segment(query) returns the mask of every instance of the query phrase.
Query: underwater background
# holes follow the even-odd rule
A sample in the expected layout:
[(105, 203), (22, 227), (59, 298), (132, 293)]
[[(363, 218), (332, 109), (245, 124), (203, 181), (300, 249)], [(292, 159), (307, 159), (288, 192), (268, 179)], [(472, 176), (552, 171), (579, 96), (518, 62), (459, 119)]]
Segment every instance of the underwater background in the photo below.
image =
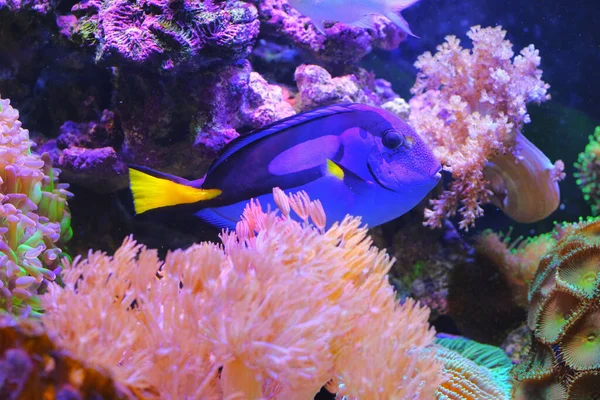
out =
[[(467, 0), (243, 0), (0, 0), (0, 399), (104, 398), (114, 399), (600, 399), (600, 243), (600, 29), (595, 17), (600, 10), (599, 2)], [(338, 149), (320, 137), (329, 133), (349, 141)]]

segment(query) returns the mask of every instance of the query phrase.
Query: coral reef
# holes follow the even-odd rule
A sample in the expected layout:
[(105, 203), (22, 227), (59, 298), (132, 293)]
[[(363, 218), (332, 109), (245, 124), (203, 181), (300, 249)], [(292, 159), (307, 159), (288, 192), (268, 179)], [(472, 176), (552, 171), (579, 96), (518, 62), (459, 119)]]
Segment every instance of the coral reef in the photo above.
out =
[(436, 339), (437, 349), (437, 356), (444, 361), (444, 372), (451, 377), (439, 387), (437, 394), (437, 400), (466, 400), (470, 399), (477, 400), (506, 400), (510, 399), (511, 385), (510, 372), (512, 368), (512, 362), (501, 349), (459, 337), (450, 337), (446, 334)]
[(394, 222), (371, 230), (372, 235), (378, 247), (387, 248), (389, 252), (396, 260), (389, 273), (390, 281), (394, 286), (400, 296), (410, 296), (431, 309), (431, 320), (435, 321), (438, 317), (449, 313), (448, 301), (449, 289), (449, 282), (454, 272), (454, 267), (458, 264), (465, 263), (470, 258), (471, 248), (460, 236), (452, 224), (448, 222), (440, 229), (432, 231), (421, 223), (424, 209), (427, 200), (423, 200), (420, 205)]
[(516, 364), (520, 364), (526, 357), (531, 345), (531, 333), (525, 321), (523, 324), (509, 333), (506, 338), (500, 346), (511, 360)]
[(374, 75), (362, 69), (358, 69), (355, 73), (333, 78), (327, 70), (317, 65), (300, 65), (295, 72), (295, 78), (298, 88), (298, 93), (295, 97), (295, 106), (298, 110), (303, 111), (330, 104), (344, 102), (352, 102), (378, 106), (396, 114), (404, 119), (408, 119), (409, 109), (408, 104), (393, 91), (389, 82), (382, 79), (375, 79)]
[(600, 394), (599, 387), (591, 382), (597, 382), (600, 371), (600, 358), (599, 343), (600, 333), (598, 308), (600, 288), (599, 260), (600, 256), (599, 240), (600, 236), (600, 223), (597, 219), (572, 225), (549, 253), (541, 259), (538, 269), (529, 293), (530, 302), (528, 320), (528, 325), (533, 334), (533, 342), (527, 359), (518, 366), (515, 375), (514, 395), (516, 399), (537, 397), (546, 398), (568, 398), (597, 398)]
[(64, 29), (73, 41), (94, 47), (96, 61), (114, 65), (142, 66), (162, 73), (180, 70), (194, 70), (227, 60), (239, 60), (248, 56), (258, 35), (260, 25), (256, 8), (252, 5), (239, 0), (228, 0), (223, 2), (166, 1), (162, 0), (154, 1), (93, 0), (76, 3), (72, 9), (74, 18), (62, 19)]
[(432, 147), (436, 155), (454, 178), (450, 186), (439, 198), (432, 201), (432, 209), (425, 212), (426, 224), (439, 228), (444, 217), (453, 215), (458, 211), (461, 217), (460, 226), (464, 230), (474, 225), (475, 219), (483, 214), (482, 204), (492, 202), (514, 219), (521, 222), (536, 221), (550, 214), (558, 206), (559, 190), (556, 181), (563, 178), (561, 161), (552, 165), (546, 157), (520, 133), (523, 125), (531, 121), (526, 108), (528, 102), (540, 103), (550, 98), (547, 92), (549, 85), (541, 80), (540, 56), (532, 44), (513, 59), (512, 43), (505, 39), (506, 33), (501, 27), (483, 28), (475, 25), (467, 34), (473, 42), (472, 50), (463, 49), (455, 36), (448, 36), (435, 55), (427, 52), (419, 57), (415, 65), (419, 70), (416, 82), (411, 90), (415, 95), (410, 101), (410, 123)]
[(537, 270), (540, 259), (556, 245), (555, 233), (547, 233), (525, 239), (521, 237), (511, 241), (510, 230), (507, 234), (497, 233), (487, 230), (476, 236), (476, 251), (486, 255), (499, 269), (501, 273), (511, 287), (511, 297), (519, 306), (526, 308), (528, 304), (528, 290)]
[[(155, 252), (127, 239), (113, 257), (97, 252), (64, 268), (65, 288), (52, 284), (42, 299), (47, 310), (42, 319), (52, 339), (79, 359), (90, 360), (112, 372), (116, 380), (147, 398), (223, 398), (236, 393), (255, 398), (309, 398), (332, 377), (340, 382), (340, 394), (372, 399), (431, 397), (446, 377), (441, 373), (442, 364), (430, 347), (435, 333), (427, 324), (429, 310), (410, 299), (398, 305), (386, 275), (393, 261), (384, 252), (372, 247), (366, 228), (360, 228), (360, 219), (350, 217), (324, 232), (326, 217), (318, 201), (311, 202), (303, 193), (288, 197), (275, 188), (275, 195), (281, 214), (262, 211), (258, 202), (247, 208), (235, 231), (221, 234), (222, 246), (204, 243), (170, 253), (162, 263)], [(305, 221), (299, 224), (288, 217), (292, 211)]]
[(580, 153), (575, 164), (576, 171), (574, 174), (578, 186), (580, 187), (585, 199), (591, 207), (592, 215), (597, 216), (600, 212), (600, 125), (595, 130), (594, 134), (589, 136), (589, 142), (586, 146), (584, 152)]
[(100, 400), (131, 400), (139, 398), (133, 393), (115, 382), (106, 371), (91, 367), (73, 358), (65, 351), (57, 348), (37, 321), (27, 320), (19, 321), (7, 315), (1, 315), (0, 320), (0, 397), (7, 400), (28, 399), (69, 399), (92, 398)]
[(53, 0), (0, 0), (0, 12), (6, 10), (15, 13), (25, 11), (32, 11), (40, 15), (45, 15), (52, 9), (56, 6), (57, 1)]
[(41, 309), (41, 304), (37, 293), (45, 287), (49, 281), (53, 281), (60, 268), (60, 258), (65, 256), (60, 247), (70, 239), (72, 232), (70, 225), (71, 217), (67, 207), (68, 185), (58, 183), (58, 171), (53, 168), (49, 157), (45, 153), (41, 156), (31, 152), (32, 142), (29, 138), (29, 132), (21, 127), (18, 111), (13, 108), (8, 100), (0, 98), (0, 308), (21, 316), (38, 315)]
[(338, 64), (356, 63), (374, 48), (389, 50), (396, 48), (406, 37), (405, 32), (386, 18), (381, 16), (375, 16), (374, 29), (367, 29), (337, 23), (325, 29), (326, 35), (320, 34), (309, 18), (302, 15), (287, 3), (287, 0), (257, 0), (259, 13), (267, 35), (282, 36), (293, 42), (299, 48), (309, 52), (315, 57), (326, 62)]
[(40, 147), (50, 153), (54, 162), (70, 181), (102, 193), (113, 192), (127, 186), (126, 163), (141, 164), (179, 175), (200, 177), (216, 154), (228, 141), (238, 136), (242, 132), (257, 128), (295, 113), (293, 108), (287, 101), (287, 93), (279, 86), (270, 84), (252, 69), (248, 61), (243, 61), (233, 65), (227, 65), (197, 74), (189, 79), (179, 78), (174, 79), (159, 77), (154, 81), (131, 71), (122, 70), (113, 76), (115, 107), (110, 111), (104, 111), (97, 122), (78, 123), (68, 122), (62, 125), (57, 139), (48, 141)]

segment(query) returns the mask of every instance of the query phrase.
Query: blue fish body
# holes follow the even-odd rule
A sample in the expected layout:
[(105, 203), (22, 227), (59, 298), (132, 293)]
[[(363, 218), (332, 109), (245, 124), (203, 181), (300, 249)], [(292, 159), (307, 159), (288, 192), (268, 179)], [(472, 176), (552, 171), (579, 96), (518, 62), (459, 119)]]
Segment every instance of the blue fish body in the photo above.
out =
[[(288, 194), (303, 190), (313, 199), (320, 199), (327, 216), (327, 227), (349, 214), (362, 217), (363, 222), (373, 227), (394, 219), (410, 210), (436, 185), (440, 178), (440, 165), (426, 145), (405, 122), (385, 110), (360, 104), (346, 104), (325, 107), (285, 119), (260, 130), (240, 137), (231, 142), (214, 162), (201, 183), (189, 183), (189, 191), (214, 191), (214, 196), (194, 202), (190, 200), (183, 203), (192, 203), (192, 211), (195, 216), (216, 227), (233, 229), (251, 199), (258, 199), (262, 206), (276, 208), (272, 193), (273, 187), (278, 187)], [(186, 186), (179, 178), (149, 172), (155, 177)], [(173, 200), (168, 204), (176, 206), (177, 201)], [(135, 202), (136, 191), (131, 184)]]

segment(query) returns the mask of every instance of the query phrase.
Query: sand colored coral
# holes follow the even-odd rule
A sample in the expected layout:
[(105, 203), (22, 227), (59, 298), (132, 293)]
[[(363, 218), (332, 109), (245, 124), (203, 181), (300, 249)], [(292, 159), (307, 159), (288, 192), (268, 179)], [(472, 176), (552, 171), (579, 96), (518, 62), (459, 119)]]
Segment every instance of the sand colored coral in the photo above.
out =
[(564, 230), (565, 234), (548, 254), (541, 259), (529, 293), (530, 303), (529, 307), (528, 324), (533, 334), (533, 341), (529, 355), (519, 366), (515, 375), (515, 384), (513, 394), (516, 399), (549, 398), (591, 399), (600, 397), (600, 387), (596, 384), (600, 370), (600, 312), (598, 308), (600, 301), (600, 222), (597, 218), (586, 222), (578, 223)]
[[(434, 331), (428, 325), (429, 310), (411, 300), (398, 305), (386, 275), (393, 262), (385, 252), (375, 249), (359, 219), (349, 217), (325, 231), (326, 217), (320, 204), (302, 193), (289, 197), (275, 189), (275, 199), (282, 213), (264, 212), (256, 202), (247, 208), (235, 232), (221, 234), (222, 245), (204, 243), (169, 253), (164, 261), (159, 260), (156, 252), (127, 239), (112, 258), (102, 253), (91, 253), (86, 260), (77, 259), (64, 271), (65, 288), (52, 284), (43, 299), (46, 310), (43, 321), (53, 339), (80, 359), (89, 360), (111, 371), (117, 381), (149, 398), (187, 399), (309, 399), (333, 377), (339, 382), (345, 394), (366, 399), (432, 398), (437, 388), (443, 381), (442, 364), (428, 348), (433, 343)], [(287, 218), (292, 211), (305, 221), (300, 223)]]
[(18, 111), (13, 108), (8, 100), (0, 98), (0, 308), (21, 316), (38, 314), (41, 309), (41, 304), (37, 295), (37, 291), (55, 278), (60, 259), (64, 254), (59, 247), (71, 238), (72, 232), (70, 226), (70, 214), (67, 207), (68, 185), (57, 183), (58, 171), (52, 168), (49, 156), (45, 154), (41, 156), (31, 152), (32, 142), (29, 138), (29, 132), (21, 126)]
[(411, 90), (415, 95), (410, 102), (411, 109), (410, 122), (418, 133), (428, 142), (446, 170), (452, 173), (453, 180), (450, 186), (439, 198), (432, 201), (432, 208), (425, 213), (426, 224), (440, 227), (441, 220), (458, 212), (461, 218), (460, 227), (467, 230), (483, 213), (482, 204), (493, 202), (512, 218), (521, 222), (530, 222), (545, 217), (558, 206), (558, 180), (562, 178), (562, 163), (552, 164), (539, 149), (520, 134), (523, 125), (530, 122), (526, 103), (540, 103), (550, 98), (548, 92), (549, 86), (541, 78), (539, 51), (531, 45), (521, 50), (520, 54), (513, 58), (512, 44), (505, 39), (506, 33), (501, 27), (485, 28), (474, 26), (466, 35), (474, 42), (471, 50), (463, 48), (456, 36), (446, 36), (446, 42), (438, 46), (436, 55), (427, 52), (420, 56), (415, 64), (419, 71), (416, 82)]

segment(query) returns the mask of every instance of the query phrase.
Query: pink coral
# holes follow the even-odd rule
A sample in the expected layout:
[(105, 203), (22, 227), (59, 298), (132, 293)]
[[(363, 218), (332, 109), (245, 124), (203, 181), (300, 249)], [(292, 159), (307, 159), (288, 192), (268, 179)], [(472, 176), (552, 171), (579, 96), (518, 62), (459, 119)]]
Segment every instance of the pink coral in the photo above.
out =
[[(416, 95), (410, 102), (411, 109), (410, 122), (419, 134), (430, 144), (438, 158), (453, 177), (452, 185), (437, 199), (432, 201), (433, 208), (425, 211), (426, 224), (439, 227), (443, 217), (455, 215), (457, 208), (462, 217), (461, 228), (467, 229), (484, 213), (480, 205), (494, 200), (508, 215), (523, 222), (538, 219), (551, 213), (558, 206), (556, 181), (562, 177), (561, 163), (553, 166), (541, 152), (519, 134), (524, 124), (531, 122), (525, 105), (529, 102), (539, 103), (550, 98), (547, 92), (549, 85), (541, 80), (539, 52), (531, 45), (525, 48), (513, 59), (512, 43), (505, 39), (506, 32), (499, 27), (483, 29), (476, 25), (467, 34), (473, 41), (473, 50), (463, 49), (460, 45), (460, 40), (453, 36), (446, 37), (446, 42), (438, 47), (435, 56), (428, 52), (420, 56), (415, 64), (419, 71), (416, 82), (411, 91)], [(486, 175), (485, 166), (497, 159), (500, 164), (519, 164), (518, 170), (535, 182), (543, 173), (547, 176), (542, 189), (552, 199), (551, 206), (540, 215), (510, 215), (525, 203), (531, 208), (528, 199), (512, 199), (524, 193), (518, 190), (524, 180), (517, 172), (504, 170), (506, 175), (496, 172), (492, 183)], [(532, 157), (529, 163), (523, 162), (524, 157)], [(499, 158), (504, 155), (506, 160)]]
[[(309, 399), (333, 377), (342, 382), (345, 393), (365, 399), (414, 398), (431, 398), (444, 379), (442, 364), (429, 349), (434, 340), (434, 331), (428, 324), (429, 309), (409, 299), (403, 304), (397, 304), (387, 273), (393, 262), (386, 253), (375, 248), (359, 219), (349, 217), (324, 232), (325, 214), (318, 201), (313, 202), (303, 193), (290, 197), (275, 189), (275, 196), (282, 213), (264, 212), (256, 202), (247, 208), (235, 231), (221, 234), (223, 245), (204, 243), (170, 253), (162, 263), (155, 250), (146, 249), (128, 238), (112, 258), (100, 253), (91, 253), (85, 261), (77, 260), (64, 271), (65, 288), (52, 284), (43, 299), (47, 310), (42, 319), (53, 340), (80, 359), (93, 362), (111, 371), (116, 380), (148, 398), (174, 399), (191, 398), (216, 399), (231, 398)], [(305, 221), (300, 223), (288, 218), (292, 211)]]

